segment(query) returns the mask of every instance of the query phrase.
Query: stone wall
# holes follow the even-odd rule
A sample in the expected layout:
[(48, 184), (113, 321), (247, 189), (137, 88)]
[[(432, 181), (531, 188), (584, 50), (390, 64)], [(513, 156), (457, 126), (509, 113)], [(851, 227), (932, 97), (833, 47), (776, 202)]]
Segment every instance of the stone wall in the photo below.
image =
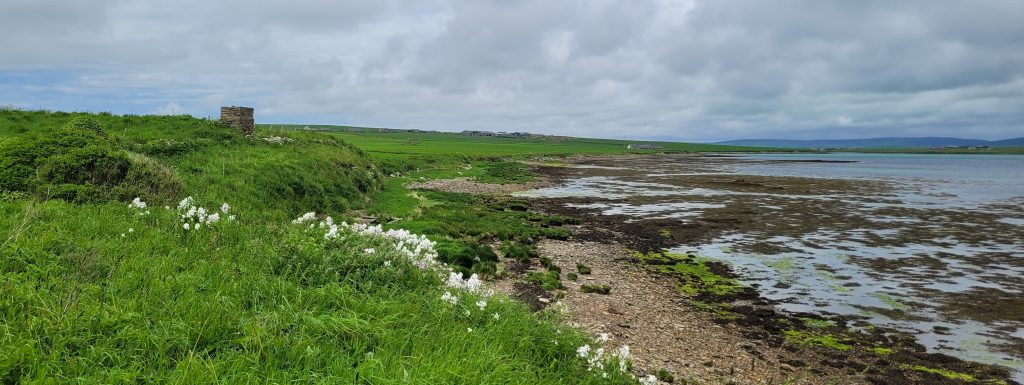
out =
[(254, 109), (250, 107), (240, 107), (233, 106), (229, 107), (221, 107), (220, 114), (220, 122), (235, 128), (241, 129), (246, 135), (252, 134), (254, 129)]

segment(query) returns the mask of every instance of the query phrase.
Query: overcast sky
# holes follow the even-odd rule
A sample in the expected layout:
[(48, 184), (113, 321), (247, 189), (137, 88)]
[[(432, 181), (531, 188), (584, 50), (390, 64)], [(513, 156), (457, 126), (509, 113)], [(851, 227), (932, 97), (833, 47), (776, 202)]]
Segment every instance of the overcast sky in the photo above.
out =
[(785, 1), (687, 0), (362, 1), (219, 1), (1, 0), (0, 5), (0, 104), (31, 108), (142, 113), (181, 113), (216, 117), (220, 105), (255, 106), (257, 122), (343, 124), (456, 131), (467, 129), (522, 131), (597, 137), (706, 141), (745, 138), (841, 138), (887, 136), (951, 136), (993, 139), (1024, 136), (1024, 0)]

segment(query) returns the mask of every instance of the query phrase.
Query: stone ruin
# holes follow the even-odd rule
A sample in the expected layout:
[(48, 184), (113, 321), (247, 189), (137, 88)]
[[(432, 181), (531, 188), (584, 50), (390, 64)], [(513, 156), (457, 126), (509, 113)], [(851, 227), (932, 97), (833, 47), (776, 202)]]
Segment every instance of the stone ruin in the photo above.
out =
[(252, 134), (254, 129), (254, 109), (250, 107), (241, 107), (231, 106), (229, 107), (221, 107), (220, 112), (220, 122), (241, 130), (247, 135)]

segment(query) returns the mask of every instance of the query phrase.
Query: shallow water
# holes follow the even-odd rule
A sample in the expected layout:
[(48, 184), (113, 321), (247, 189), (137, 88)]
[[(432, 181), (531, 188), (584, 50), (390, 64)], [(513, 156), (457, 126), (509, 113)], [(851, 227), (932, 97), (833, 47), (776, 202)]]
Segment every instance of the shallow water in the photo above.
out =
[[(765, 297), (779, 301), (783, 310), (858, 316), (873, 323), (912, 332), (930, 350), (980, 362), (1003, 365), (1016, 369), (1015, 380), (1024, 381), (1024, 352), (1010, 354), (1024, 345), (1024, 324), (1011, 308), (987, 317), (973, 316), (963, 302), (997, 294), (1004, 305), (1006, 297), (1024, 297), (1024, 156), (1003, 155), (784, 154), (758, 154), (694, 170), (681, 164), (687, 160), (672, 157), (634, 168), (632, 173), (576, 178), (560, 186), (524, 192), (523, 196), (604, 199), (576, 205), (602, 215), (622, 215), (636, 220), (651, 219), (697, 220), (702, 213), (739, 201), (756, 203), (760, 212), (786, 216), (787, 207), (804, 202), (833, 202), (843, 213), (866, 221), (859, 227), (848, 222), (822, 220), (822, 227), (796, 234), (765, 226), (764, 230), (725, 233), (703, 244), (678, 246), (676, 252), (692, 252), (731, 264), (748, 284), (757, 286)], [(893, 188), (879, 194), (835, 192), (811, 195), (782, 192), (752, 192), (718, 186), (708, 188), (670, 184), (667, 179), (720, 174), (822, 178), (871, 182), (882, 181)], [(741, 251), (751, 244), (770, 244), (783, 251), (767, 254)], [(791, 160), (851, 161), (855, 163), (804, 163)], [(1015, 347), (999, 346), (1016, 342)]]

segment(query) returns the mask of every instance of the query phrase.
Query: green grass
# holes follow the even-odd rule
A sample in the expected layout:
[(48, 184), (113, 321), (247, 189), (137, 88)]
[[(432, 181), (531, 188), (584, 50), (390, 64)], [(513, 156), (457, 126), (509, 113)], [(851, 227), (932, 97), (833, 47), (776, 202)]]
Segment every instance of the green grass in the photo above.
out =
[[(552, 226), (561, 220), (515, 210), (508, 203), (464, 195), (405, 190), (402, 178), (386, 178), (383, 163), (334, 134), (260, 131), (248, 138), (208, 120), (185, 117), (148, 117), (5, 110), (0, 111), (0, 147), (25, 136), (62, 126), (75, 117), (91, 116), (113, 140), (106, 149), (141, 155), (167, 170), (181, 183), (176, 196), (156, 194), (144, 216), (117, 197), (72, 203), (29, 190), (0, 192), (0, 383), (405, 383), (580, 384), (635, 383), (631, 377), (613, 371), (608, 379), (588, 369), (574, 349), (593, 340), (574, 329), (562, 327), (555, 313), (531, 313), (524, 304), (496, 296), (481, 311), (473, 294), (464, 294), (456, 307), (442, 300), (446, 288), (436, 274), (416, 268), (385, 239), (354, 236), (327, 242), (321, 230), (291, 224), (289, 219), (310, 210), (343, 218), (360, 209), (399, 218), (388, 225), (476, 247), (489, 239), (567, 235)], [(228, 201), (236, 221), (223, 220), (198, 230), (184, 230), (175, 203), (186, 194), (213, 210)], [(262, 138), (279, 135), (289, 138), (276, 145)], [(437, 165), (456, 164), (447, 157)]]
[[(411, 157), (417, 155), (452, 155), (470, 158), (492, 158), (514, 156), (541, 155), (598, 154), (613, 154), (638, 153), (638, 151), (627, 150), (626, 145), (635, 141), (579, 138), (544, 138), (538, 139), (470, 136), (457, 133), (442, 133), (395, 131), (382, 132), (378, 130), (343, 126), (330, 126), (318, 125), (313, 127), (325, 129), (344, 140), (353, 144), (376, 156)], [(763, 149), (747, 147), (668, 142), (656, 142), (664, 148), (660, 151), (678, 152), (715, 152), (738, 151), (759, 151)], [(286, 130), (301, 129), (304, 125), (269, 125), (277, 129)]]
[(529, 272), (525, 280), (528, 282), (535, 283), (541, 285), (544, 290), (554, 290), (561, 289), (564, 287), (561, 281), (561, 277), (559, 271), (550, 271), (538, 272)]
[[(172, 171), (181, 184), (179, 195), (193, 195), (215, 200), (228, 201), (244, 211), (272, 214), (280, 221), (299, 212), (310, 210), (340, 212), (364, 206), (367, 193), (380, 189), (384, 179), (377, 167), (362, 151), (332, 136), (313, 133), (288, 133), (289, 143), (272, 144), (262, 139), (277, 134), (262, 132), (253, 137), (246, 137), (213, 121), (182, 116), (118, 116), (114, 115), (32, 111), (0, 110), (0, 135), (11, 136), (4, 144), (5, 149), (15, 139), (61, 127), (76, 117), (88, 117), (99, 122), (112, 141), (112, 148), (145, 156)], [(172, 204), (182, 196), (155, 197), (149, 203), (161, 205)]]

